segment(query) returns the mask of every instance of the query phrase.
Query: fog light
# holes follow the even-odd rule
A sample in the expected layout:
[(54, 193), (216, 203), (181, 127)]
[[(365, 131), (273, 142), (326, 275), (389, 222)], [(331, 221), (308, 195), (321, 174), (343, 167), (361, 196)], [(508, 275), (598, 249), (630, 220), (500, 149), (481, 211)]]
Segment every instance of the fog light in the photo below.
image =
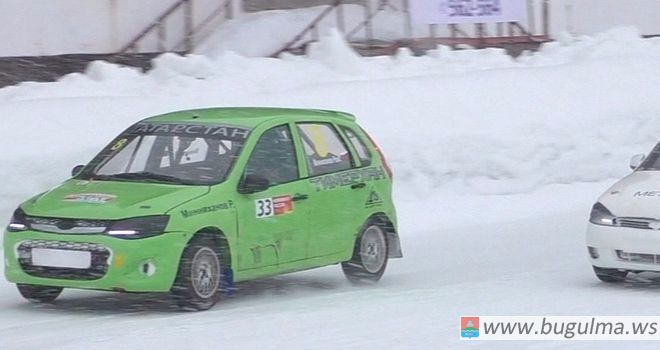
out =
[(156, 270), (156, 265), (149, 261), (147, 262), (145, 262), (140, 265), (140, 271), (145, 275), (149, 277), (153, 276), (155, 274)]
[(591, 258), (593, 259), (597, 259), (599, 258), (599, 254), (597, 248), (593, 247), (588, 247), (588, 251)]

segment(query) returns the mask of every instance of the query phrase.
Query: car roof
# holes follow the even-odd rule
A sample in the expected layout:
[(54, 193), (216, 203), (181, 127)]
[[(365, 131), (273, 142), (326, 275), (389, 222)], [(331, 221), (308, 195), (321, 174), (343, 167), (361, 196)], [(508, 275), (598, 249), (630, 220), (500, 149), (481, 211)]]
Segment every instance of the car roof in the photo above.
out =
[(352, 115), (344, 112), (327, 110), (309, 109), (279, 108), (255, 107), (231, 107), (229, 108), (213, 108), (195, 109), (172, 112), (147, 118), (142, 121), (149, 122), (204, 122), (222, 124), (227, 124), (252, 128), (263, 122), (275, 119), (300, 120), (307, 118), (319, 118), (323, 119), (327, 118), (328, 121), (335, 119), (350, 121), (355, 121), (356, 118)]

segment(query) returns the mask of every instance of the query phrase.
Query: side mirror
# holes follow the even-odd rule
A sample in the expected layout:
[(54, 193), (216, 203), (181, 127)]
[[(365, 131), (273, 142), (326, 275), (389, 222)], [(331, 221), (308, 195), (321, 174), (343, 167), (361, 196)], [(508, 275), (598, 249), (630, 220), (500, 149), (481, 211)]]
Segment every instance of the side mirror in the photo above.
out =
[(250, 175), (246, 175), (243, 179), (241, 183), (238, 188), (238, 192), (242, 194), (248, 194), (260, 192), (264, 191), (270, 187), (270, 184), (268, 179), (264, 177), (259, 175), (252, 174)]
[(77, 165), (72, 169), (71, 173), (72, 177), (74, 177), (76, 176), (83, 170), (84, 166), (85, 165)]
[(638, 154), (634, 156), (633, 156), (630, 162), (630, 167), (632, 170), (636, 170), (644, 161), (646, 158), (647, 157), (643, 154)]

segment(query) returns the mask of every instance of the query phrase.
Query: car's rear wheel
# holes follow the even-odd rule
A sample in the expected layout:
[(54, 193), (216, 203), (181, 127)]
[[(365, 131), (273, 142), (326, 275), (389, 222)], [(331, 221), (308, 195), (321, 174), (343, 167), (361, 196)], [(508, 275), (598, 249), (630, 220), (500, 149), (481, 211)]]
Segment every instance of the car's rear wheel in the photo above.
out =
[(593, 265), (593, 269), (598, 279), (604, 282), (611, 283), (619, 283), (625, 281), (628, 272), (624, 270), (602, 268), (594, 266)]
[(18, 291), (24, 298), (32, 302), (37, 303), (50, 303), (54, 301), (62, 292), (63, 288), (59, 287), (44, 286), (24, 284), (17, 284)]
[(382, 276), (386, 268), (388, 259), (388, 248), (386, 235), (382, 227), (370, 221), (359, 235), (354, 248), (354, 252), (351, 260), (342, 263), (342, 268), (349, 281), (356, 284), (360, 284), (366, 282), (377, 282)]
[(184, 250), (180, 263), (178, 274), (174, 285), (172, 289), (172, 293), (177, 303), (182, 309), (187, 310), (199, 311), (209, 309), (217, 303), (223, 283), (221, 257), (214, 240), (207, 237), (201, 236), (190, 241)]

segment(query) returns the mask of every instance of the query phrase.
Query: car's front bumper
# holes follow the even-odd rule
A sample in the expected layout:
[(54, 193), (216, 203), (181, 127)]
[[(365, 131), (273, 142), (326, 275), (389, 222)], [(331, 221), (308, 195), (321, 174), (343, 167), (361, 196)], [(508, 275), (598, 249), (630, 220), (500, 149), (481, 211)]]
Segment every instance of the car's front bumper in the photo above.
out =
[(660, 231), (655, 230), (604, 226), (589, 223), (587, 231), (586, 240), (590, 261), (594, 267), (618, 269), (632, 271), (647, 271), (660, 272)]
[[(166, 233), (161, 235), (143, 239), (128, 240), (102, 235), (70, 235), (29, 231), (4, 233), (5, 276), (9, 282), (27, 284), (56, 286), (68, 288), (95, 289), (134, 292), (164, 292), (170, 290), (176, 276), (181, 255), (189, 237), (186, 233)], [(34, 247), (92, 251), (93, 265), (90, 269), (69, 269), (42, 267), (32, 267), (29, 250)]]

